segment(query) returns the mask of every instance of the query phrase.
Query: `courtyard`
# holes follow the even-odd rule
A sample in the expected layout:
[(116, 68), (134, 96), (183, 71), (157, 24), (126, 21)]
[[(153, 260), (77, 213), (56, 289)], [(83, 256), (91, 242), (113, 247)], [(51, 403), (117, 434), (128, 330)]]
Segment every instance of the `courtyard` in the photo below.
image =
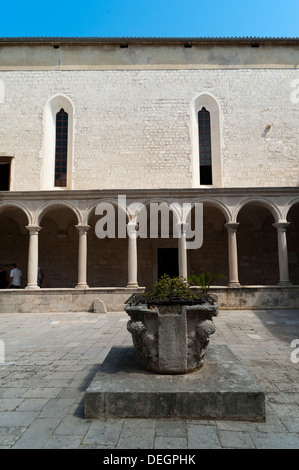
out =
[(220, 420), (168, 419), (85, 419), (83, 411), (85, 391), (99, 367), (114, 345), (132, 345), (131, 335), (126, 328), (128, 316), (121, 311), (99, 314), (91, 312), (47, 313), (1, 313), (0, 337), (4, 352), (0, 366), (0, 449), (229, 449), (297, 449), (299, 445), (299, 355), (296, 349), (299, 345), (299, 321), (298, 310), (269, 309), (265, 310), (221, 310), (215, 319), (216, 331), (211, 340), (212, 345), (227, 345), (254, 377), (266, 394), (266, 422), (255, 422)]

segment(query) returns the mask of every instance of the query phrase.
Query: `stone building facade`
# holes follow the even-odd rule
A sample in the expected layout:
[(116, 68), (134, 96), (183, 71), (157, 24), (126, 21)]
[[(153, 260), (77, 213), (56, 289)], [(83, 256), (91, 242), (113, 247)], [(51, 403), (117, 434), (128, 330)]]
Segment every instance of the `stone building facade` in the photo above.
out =
[[(223, 287), (299, 285), (299, 74), (298, 69), (299, 39), (103, 38), (0, 38), (0, 263), (7, 265), (15, 261), (23, 272), (23, 288), (37, 290), (36, 269), (41, 265), (46, 273), (42, 288), (107, 288), (149, 286), (163, 271), (184, 275), (209, 271), (224, 274)], [(132, 237), (99, 239), (94, 231), (98, 219), (95, 210), (99, 203), (111, 203), (115, 208), (116, 222), (119, 216), (118, 196), (125, 196), (129, 206), (124, 208), (126, 223), (137, 234), (137, 212), (127, 208), (134, 203), (143, 203), (147, 208), (153, 203), (203, 203), (203, 246), (195, 250), (186, 250), (184, 235), (185, 221), (180, 212), (174, 215), (183, 235), (179, 238), (148, 238)], [(66, 150), (57, 142), (64, 125), (56, 119), (67, 119)], [(57, 144), (61, 153), (58, 166)]]

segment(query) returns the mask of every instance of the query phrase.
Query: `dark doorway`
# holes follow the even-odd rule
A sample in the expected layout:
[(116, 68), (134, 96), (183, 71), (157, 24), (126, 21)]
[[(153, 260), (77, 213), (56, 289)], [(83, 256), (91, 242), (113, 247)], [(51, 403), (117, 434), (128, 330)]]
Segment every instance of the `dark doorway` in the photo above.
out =
[(9, 191), (10, 187), (10, 171), (11, 159), (8, 157), (0, 157), (0, 191)]
[(179, 275), (178, 258), (178, 248), (158, 248), (158, 279), (165, 274), (167, 274), (172, 277), (176, 277)]

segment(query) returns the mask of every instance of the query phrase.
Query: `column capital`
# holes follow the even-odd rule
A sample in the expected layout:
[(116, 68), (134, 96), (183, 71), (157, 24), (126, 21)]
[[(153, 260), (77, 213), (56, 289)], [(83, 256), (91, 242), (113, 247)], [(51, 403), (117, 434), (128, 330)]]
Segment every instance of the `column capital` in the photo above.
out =
[(75, 225), (76, 229), (80, 232), (78, 233), (83, 233), (83, 234), (87, 233), (90, 228), (90, 226), (86, 224), (77, 224), (79, 225)]
[(278, 221), (278, 222), (271, 224), (276, 228), (277, 228), (278, 231), (286, 231), (286, 230), (290, 224), (290, 222), (286, 221)]
[(39, 231), (43, 228), (39, 226), (34, 224), (31, 224), (24, 227), (29, 231), (30, 234), (35, 234), (39, 232)]
[(187, 228), (190, 224), (186, 222), (177, 222), (176, 224), (176, 228), (178, 231), (178, 233), (182, 234), (186, 232), (187, 230)]
[(137, 239), (138, 227), (139, 227), (137, 222), (136, 224), (136, 221), (129, 221), (127, 224), (127, 233), (129, 238), (132, 239)]
[(239, 224), (240, 223), (231, 221), (224, 224), (224, 226), (228, 229), (226, 230), (236, 231), (239, 226)]
[(184, 228), (188, 226), (189, 225), (191, 225), (187, 222), (178, 221), (180, 222), (176, 222), (176, 225), (179, 227), (184, 227)]

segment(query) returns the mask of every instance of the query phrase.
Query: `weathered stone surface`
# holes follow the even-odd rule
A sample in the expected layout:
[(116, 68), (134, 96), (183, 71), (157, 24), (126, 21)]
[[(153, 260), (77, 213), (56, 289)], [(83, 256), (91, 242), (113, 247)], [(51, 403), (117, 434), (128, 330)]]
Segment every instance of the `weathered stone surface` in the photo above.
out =
[(157, 374), (144, 370), (138, 359), (135, 349), (129, 346), (112, 348), (87, 390), (85, 396), (85, 418), (110, 418), (114, 417), (157, 418), (168, 417), (265, 421), (265, 395), (257, 383), (240, 361), (226, 345), (210, 347), (205, 364), (200, 370), (190, 374), (174, 375), (167, 375)]
[[(60, 294), (61, 289), (42, 289), (35, 291), (26, 290), (22, 289), (18, 290), (2, 290), (0, 293), (0, 313), (20, 313), (30, 311), (31, 313), (48, 312), (62, 312), (63, 308), (67, 311), (77, 312), (84, 311), (93, 311), (93, 303), (95, 296), (100, 296), (103, 300), (106, 306), (108, 312), (119, 311), (123, 310), (124, 301), (128, 298), (128, 293), (129, 289), (123, 288), (90, 288), (79, 293), (76, 289), (76, 294), (78, 299), (74, 304), (73, 300), (74, 288), (64, 288), (68, 301), (64, 307), (61, 301)], [(218, 305), (221, 310), (251, 310), (281, 308), (299, 308), (299, 287), (297, 285), (282, 288), (277, 286), (256, 286), (236, 288), (224, 287), (211, 287), (211, 291), (217, 293), (218, 297)], [(144, 291), (144, 288), (135, 289), (135, 291), (140, 293)]]
[(95, 298), (93, 305), (95, 314), (96, 313), (107, 313), (107, 309), (105, 303), (99, 298)]
[(133, 342), (140, 360), (146, 369), (163, 374), (182, 373), (188, 373), (198, 369), (202, 366), (209, 342), (209, 336), (215, 332), (215, 327), (211, 317), (218, 315), (218, 306), (209, 302), (193, 305), (159, 305), (148, 309), (145, 304), (127, 305), (125, 309), (131, 319), (128, 323), (128, 331), (132, 334)]
[(187, 343), (186, 339), (187, 335), (187, 317), (185, 312), (183, 315), (176, 315), (174, 322), (174, 316), (170, 314), (166, 315), (159, 315), (158, 320), (158, 349), (159, 353), (158, 360), (158, 368), (162, 371), (185, 371), (188, 369), (187, 358)]

